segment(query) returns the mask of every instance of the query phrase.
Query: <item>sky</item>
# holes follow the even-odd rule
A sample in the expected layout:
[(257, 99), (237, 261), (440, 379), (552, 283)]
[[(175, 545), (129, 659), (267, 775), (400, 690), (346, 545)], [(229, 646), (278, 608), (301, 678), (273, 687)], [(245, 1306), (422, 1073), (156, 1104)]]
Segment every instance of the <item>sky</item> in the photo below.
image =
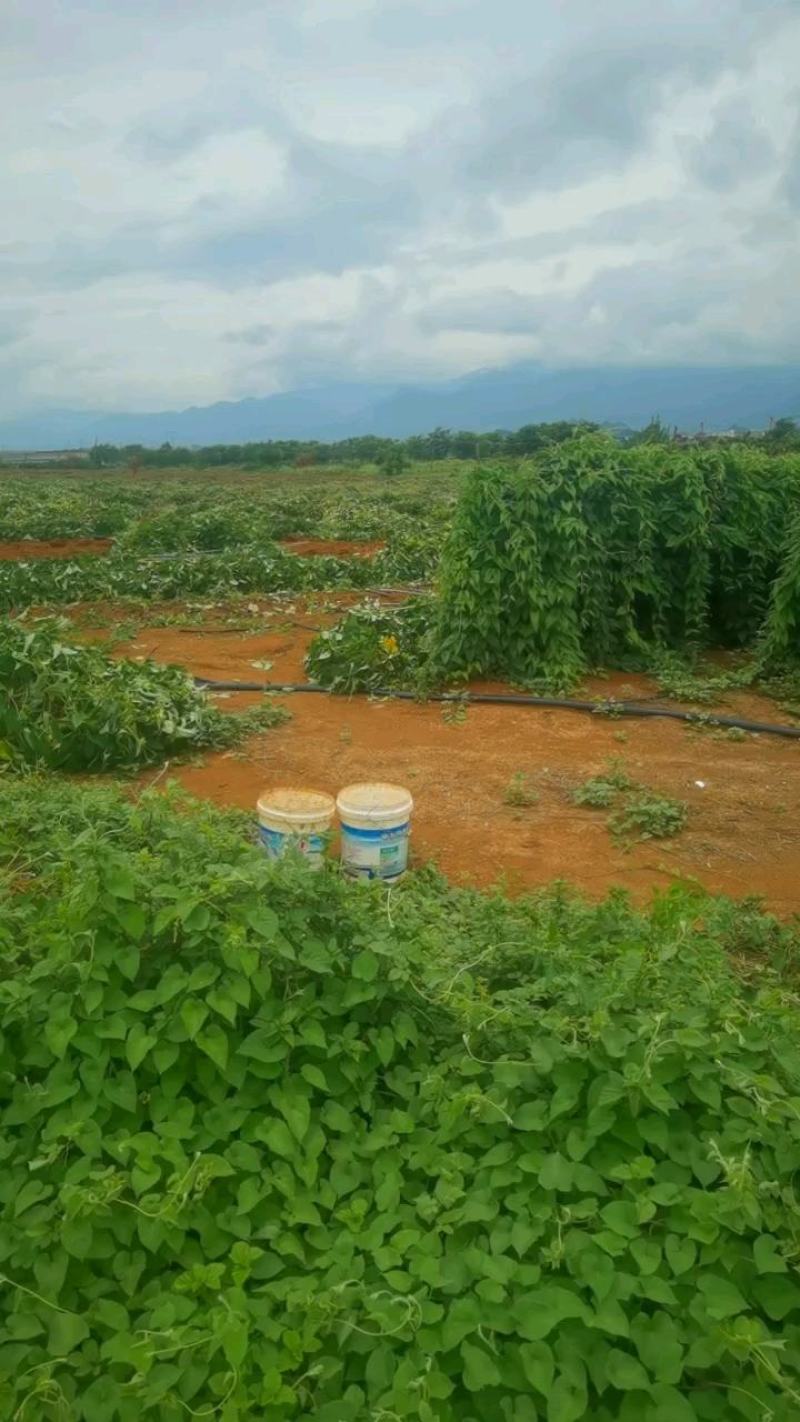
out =
[(162, 410), (338, 381), (425, 382), (530, 359), (549, 365), (781, 363), (800, 360), (800, 0), (448, 0), (89, 0), (0, 0), (0, 418), (47, 409)]

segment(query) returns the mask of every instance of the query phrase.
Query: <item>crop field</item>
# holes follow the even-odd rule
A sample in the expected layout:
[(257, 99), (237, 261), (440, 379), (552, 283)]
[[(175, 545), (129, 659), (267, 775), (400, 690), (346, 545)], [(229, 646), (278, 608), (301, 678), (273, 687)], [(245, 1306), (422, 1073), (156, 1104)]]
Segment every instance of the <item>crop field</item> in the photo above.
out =
[[(800, 458), (743, 447), (622, 446), (591, 432), (523, 460), (374, 469), (29, 471), (0, 475), (0, 1415), (21, 1422), (538, 1422), (794, 1422), (800, 1405)], [(271, 864), (254, 842), (254, 802), (267, 785), (305, 785), (332, 792), (367, 778), (400, 782), (415, 796), (412, 873), (391, 890), (347, 882), (332, 859), (318, 875), (293, 858)]]

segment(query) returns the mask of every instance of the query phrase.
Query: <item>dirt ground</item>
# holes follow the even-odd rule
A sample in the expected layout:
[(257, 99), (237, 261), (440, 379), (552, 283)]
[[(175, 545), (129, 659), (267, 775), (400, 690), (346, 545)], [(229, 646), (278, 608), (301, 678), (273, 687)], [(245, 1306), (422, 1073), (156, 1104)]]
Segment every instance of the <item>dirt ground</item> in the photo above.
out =
[(17, 561), (42, 558), (63, 559), (76, 556), (92, 554), (96, 555), (108, 553), (112, 546), (112, 539), (83, 539), (24, 540), (0, 543), (0, 561)]
[(322, 556), (326, 555), (371, 557), (386, 546), (385, 542), (379, 540), (369, 541), (353, 541), (333, 539), (291, 538), (282, 541), (281, 546), (287, 551), (303, 556)]
[[(195, 795), (252, 811), (262, 790), (280, 785), (308, 786), (333, 793), (352, 781), (382, 779), (408, 786), (415, 798), (412, 847), (417, 863), (433, 858), (452, 880), (485, 886), (502, 881), (511, 892), (565, 878), (597, 898), (619, 883), (640, 900), (678, 880), (691, 880), (736, 897), (759, 895), (781, 916), (800, 911), (800, 743), (761, 735), (737, 741), (671, 721), (622, 719), (538, 708), (471, 706), (461, 720), (440, 706), (300, 693), (280, 697), (293, 716), (286, 725), (256, 738), (240, 751), (208, 755), (199, 763), (170, 767), (169, 774)], [(118, 651), (182, 665), (195, 674), (221, 680), (306, 681), (303, 659), (313, 626), (332, 619), (299, 604), (281, 612), (260, 601), (265, 619), (259, 631), (202, 632), (150, 626)], [(603, 769), (609, 757), (619, 757), (630, 775), (642, 784), (688, 803), (689, 825), (676, 839), (620, 846), (606, 829), (607, 811), (578, 808), (570, 802), (570, 789)], [(655, 688), (643, 677), (619, 676), (593, 683), (594, 694), (622, 699), (653, 698)], [(735, 693), (723, 710), (767, 723), (785, 719), (772, 701), (749, 693)], [(534, 806), (517, 810), (503, 801), (508, 785), (520, 771), (540, 797)], [(219, 698), (218, 705), (231, 711), (256, 703), (256, 695), (235, 694)]]

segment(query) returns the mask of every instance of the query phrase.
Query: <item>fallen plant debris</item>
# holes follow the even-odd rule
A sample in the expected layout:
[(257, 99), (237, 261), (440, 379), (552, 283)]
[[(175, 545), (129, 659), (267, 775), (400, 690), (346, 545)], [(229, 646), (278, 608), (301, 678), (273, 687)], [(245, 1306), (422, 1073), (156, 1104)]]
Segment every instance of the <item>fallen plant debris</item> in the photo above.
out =
[(70, 644), (58, 622), (5, 619), (0, 628), (0, 766), (49, 768), (72, 771), (128, 769), (206, 748), (236, 745), (253, 732), (280, 723), (289, 714), (268, 701), (252, 711), (231, 716), (216, 708), (182, 668), (161, 665), (149, 660), (111, 659), (103, 649)]

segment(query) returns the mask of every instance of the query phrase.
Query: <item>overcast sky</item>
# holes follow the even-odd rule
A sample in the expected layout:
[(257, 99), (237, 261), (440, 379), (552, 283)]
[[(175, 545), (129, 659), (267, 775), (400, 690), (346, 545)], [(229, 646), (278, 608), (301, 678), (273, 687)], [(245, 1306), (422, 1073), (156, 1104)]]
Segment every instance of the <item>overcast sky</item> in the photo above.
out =
[(548, 364), (738, 362), (800, 360), (800, 120), (800, 0), (347, 0), (1, 0), (0, 416), (48, 407), (140, 410), (202, 404), (336, 379), (427, 380), (532, 358)]

